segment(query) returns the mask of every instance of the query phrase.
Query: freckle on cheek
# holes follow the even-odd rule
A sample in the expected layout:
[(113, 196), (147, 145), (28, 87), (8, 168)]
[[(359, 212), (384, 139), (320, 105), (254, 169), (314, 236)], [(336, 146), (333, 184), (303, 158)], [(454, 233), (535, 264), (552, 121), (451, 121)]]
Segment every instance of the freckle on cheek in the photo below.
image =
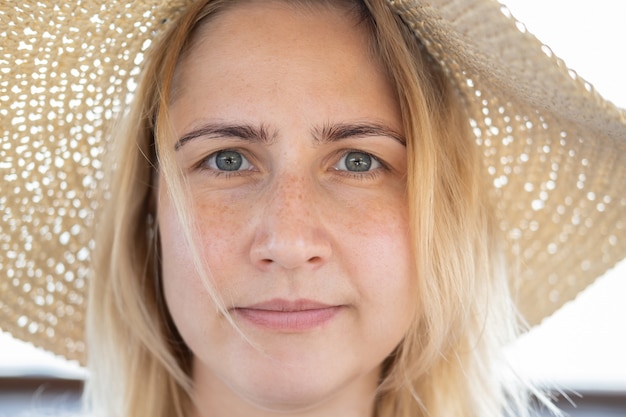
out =
[[(218, 246), (221, 253), (232, 253), (236, 252), (238, 245), (229, 243), (241, 237), (241, 228), (246, 225), (247, 215), (239, 210), (236, 211), (221, 205), (204, 204), (197, 209), (197, 220), (199, 229), (201, 234), (202, 246), (201, 250), (211, 250), (207, 248), (214, 246)], [(210, 254), (204, 253), (205, 256)]]

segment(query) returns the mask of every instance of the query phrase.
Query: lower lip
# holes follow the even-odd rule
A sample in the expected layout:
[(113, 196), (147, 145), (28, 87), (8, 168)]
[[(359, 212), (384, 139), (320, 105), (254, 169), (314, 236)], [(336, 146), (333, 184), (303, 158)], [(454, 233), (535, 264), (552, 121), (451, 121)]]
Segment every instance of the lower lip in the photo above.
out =
[(256, 326), (277, 331), (290, 332), (300, 332), (310, 330), (319, 327), (332, 320), (341, 310), (340, 306), (303, 310), (297, 311), (282, 311), (255, 309), (239, 308), (235, 310), (238, 316), (251, 323)]

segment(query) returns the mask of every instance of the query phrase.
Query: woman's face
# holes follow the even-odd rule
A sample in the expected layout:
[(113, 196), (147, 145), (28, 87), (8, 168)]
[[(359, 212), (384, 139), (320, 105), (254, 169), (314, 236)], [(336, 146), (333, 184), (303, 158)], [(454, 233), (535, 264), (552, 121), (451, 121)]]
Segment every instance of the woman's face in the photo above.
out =
[(407, 157), (398, 102), (380, 64), (372, 57), (365, 28), (340, 11), (323, 8), (298, 9), (288, 4), (264, 1), (235, 6), (202, 28), (194, 45), (177, 70), (171, 118), (175, 134), (168, 142), (191, 188), (191, 213), (198, 230), (197, 249), (210, 271), (210, 280), (244, 337), (219, 313), (195, 267), (165, 181), (159, 181), (158, 205), (165, 298), (175, 324), (194, 356), (193, 377), (202, 405), (213, 412), (234, 415), (233, 405), (246, 415), (247, 407), (287, 411), (346, 406), (344, 416), (369, 409), (380, 372), (380, 365), (404, 337), (416, 310), (408, 228), (406, 188)]

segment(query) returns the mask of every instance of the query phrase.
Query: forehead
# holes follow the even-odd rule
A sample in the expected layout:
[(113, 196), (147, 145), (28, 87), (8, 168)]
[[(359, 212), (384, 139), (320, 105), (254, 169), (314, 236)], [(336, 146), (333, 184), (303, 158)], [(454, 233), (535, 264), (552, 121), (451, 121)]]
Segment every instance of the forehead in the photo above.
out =
[[(312, 29), (315, 25), (315, 17), (323, 16), (330, 23), (340, 21), (344, 26), (344, 30), (365, 26), (369, 14), (365, 5), (358, 0), (347, 0), (341, 1), (321, 0), (235, 0), (227, 3), (213, 13), (201, 19), (193, 30), (191, 45), (204, 36), (214, 34), (226, 29), (225, 35), (256, 32), (271, 28), (277, 29), (284, 28), (287, 35)], [(279, 20), (283, 25), (275, 25)], [(285, 23), (292, 23), (292, 25), (284, 25)]]
[(174, 134), (180, 135), (207, 120), (234, 121), (287, 127), (351, 121), (379, 121), (397, 131), (403, 131), (397, 92), (391, 79), (378, 59), (373, 59), (368, 27), (349, 12), (327, 7), (302, 9), (282, 2), (273, 1), (269, 3), (253, 1), (232, 7), (213, 18), (199, 30), (189, 51), (177, 67), (175, 79), (176, 89), (175, 98), (170, 100), (169, 112)]
[[(359, 2), (345, 1), (341, 2), (300, 0), (293, 1), (273, 0), (248, 0), (229, 2), (228, 6), (202, 19), (191, 33), (185, 49), (179, 58), (173, 80), (171, 100), (174, 101), (181, 92), (184, 82), (189, 81), (189, 68), (195, 65), (199, 55), (211, 54), (220, 65), (226, 65), (230, 61), (246, 59), (277, 60), (285, 56), (295, 61), (303, 56), (299, 52), (314, 48), (319, 49), (319, 59), (332, 59), (337, 62), (345, 61), (345, 53), (354, 56), (355, 50), (368, 61), (375, 61), (376, 67), (382, 67), (377, 54), (373, 53), (374, 49), (365, 6)], [(338, 54), (334, 56), (323, 56), (330, 50), (322, 51), (320, 45), (333, 43)]]

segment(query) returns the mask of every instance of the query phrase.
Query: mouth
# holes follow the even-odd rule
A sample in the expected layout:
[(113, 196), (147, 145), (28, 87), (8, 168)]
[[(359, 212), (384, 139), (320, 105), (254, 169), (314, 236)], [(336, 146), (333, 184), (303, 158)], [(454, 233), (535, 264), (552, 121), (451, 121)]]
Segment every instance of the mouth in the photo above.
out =
[(302, 332), (318, 328), (329, 322), (338, 315), (345, 306), (339, 305), (330, 305), (309, 300), (299, 300), (291, 301), (278, 299), (268, 301), (243, 307), (234, 308), (233, 311), (238, 317), (255, 326), (270, 330), (282, 332)]

